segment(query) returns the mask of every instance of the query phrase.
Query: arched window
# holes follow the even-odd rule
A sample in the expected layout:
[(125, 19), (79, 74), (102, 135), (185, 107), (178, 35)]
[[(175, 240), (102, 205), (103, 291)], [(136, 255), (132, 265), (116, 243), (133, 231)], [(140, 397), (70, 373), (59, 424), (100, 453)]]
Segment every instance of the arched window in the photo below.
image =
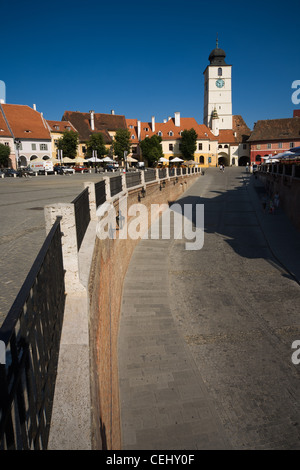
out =
[(259, 162), (261, 162), (261, 156), (259, 155), (256, 156), (256, 161)]
[(32, 155), (30, 158), (30, 161), (32, 161), (38, 158), (36, 155)]
[(23, 155), (22, 154), (19, 158), (18, 162), (19, 164), (19, 166), (24, 167), (22, 166), (27, 166), (27, 158)]
[(218, 148), (222, 148), (222, 147), (221, 143), (218, 147)]
[(163, 135), (161, 131), (158, 131), (157, 135), (160, 136), (162, 136)]
[(204, 156), (200, 156), (200, 164), (204, 164)]
[(218, 76), (222, 76), (222, 69), (220, 66), (218, 69)]
[(168, 135), (171, 136), (175, 135), (174, 134), (173, 131), (169, 131)]

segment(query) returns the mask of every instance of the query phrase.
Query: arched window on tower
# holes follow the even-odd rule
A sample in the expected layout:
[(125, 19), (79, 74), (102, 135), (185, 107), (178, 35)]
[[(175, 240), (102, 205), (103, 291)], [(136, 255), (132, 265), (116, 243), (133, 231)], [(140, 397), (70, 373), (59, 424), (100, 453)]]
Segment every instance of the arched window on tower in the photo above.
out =
[(220, 66), (218, 69), (218, 76), (222, 76), (222, 69)]

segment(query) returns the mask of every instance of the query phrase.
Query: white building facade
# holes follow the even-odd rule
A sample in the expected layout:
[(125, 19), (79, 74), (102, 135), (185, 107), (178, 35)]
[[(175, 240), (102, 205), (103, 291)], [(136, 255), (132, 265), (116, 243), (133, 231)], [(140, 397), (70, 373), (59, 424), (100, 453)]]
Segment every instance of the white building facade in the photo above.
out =
[(28, 139), (16, 139), (15, 147), (16, 157), (18, 164), (17, 166), (23, 167), (28, 165), (30, 161), (39, 160), (37, 161), (45, 160), (49, 160), (51, 157), (51, 140), (40, 140), (36, 139), (32, 140)]

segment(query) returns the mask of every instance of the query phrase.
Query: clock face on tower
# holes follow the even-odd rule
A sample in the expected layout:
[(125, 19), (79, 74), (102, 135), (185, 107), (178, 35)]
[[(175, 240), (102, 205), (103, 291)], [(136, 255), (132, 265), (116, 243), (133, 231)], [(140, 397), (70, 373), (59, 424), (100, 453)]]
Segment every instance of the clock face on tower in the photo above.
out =
[(216, 82), (216, 86), (219, 88), (222, 88), (223, 87), (225, 83), (223, 79), (218, 79)]

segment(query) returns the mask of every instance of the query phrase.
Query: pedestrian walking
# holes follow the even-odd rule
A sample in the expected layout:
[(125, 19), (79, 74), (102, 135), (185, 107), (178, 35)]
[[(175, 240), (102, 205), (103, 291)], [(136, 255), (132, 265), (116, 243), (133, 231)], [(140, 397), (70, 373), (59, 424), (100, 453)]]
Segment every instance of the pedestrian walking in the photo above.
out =
[(265, 194), (262, 199), (262, 203), (263, 211), (266, 212), (267, 204), (267, 198)]
[(279, 194), (277, 191), (274, 197), (274, 205), (276, 209), (279, 207)]

